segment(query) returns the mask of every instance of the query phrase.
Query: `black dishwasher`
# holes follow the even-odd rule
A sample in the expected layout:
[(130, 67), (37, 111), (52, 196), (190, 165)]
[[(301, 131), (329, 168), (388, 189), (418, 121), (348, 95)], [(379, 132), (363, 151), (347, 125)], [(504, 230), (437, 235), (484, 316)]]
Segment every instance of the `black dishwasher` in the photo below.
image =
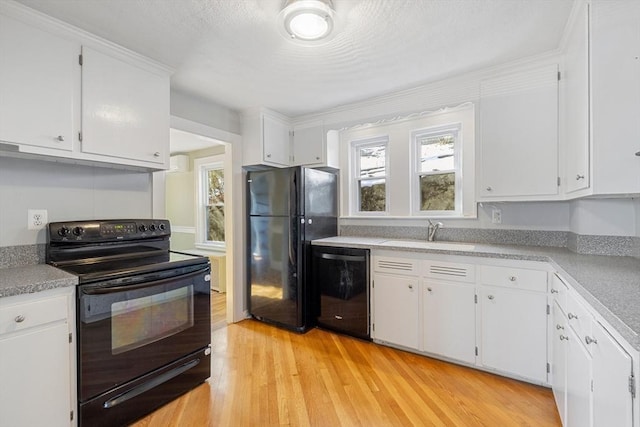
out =
[(318, 294), (317, 326), (363, 339), (370, 339), (369, 326), (369, 250), (365, 249), (319, 246), (312, 246), (312, 273), (314, 288)]

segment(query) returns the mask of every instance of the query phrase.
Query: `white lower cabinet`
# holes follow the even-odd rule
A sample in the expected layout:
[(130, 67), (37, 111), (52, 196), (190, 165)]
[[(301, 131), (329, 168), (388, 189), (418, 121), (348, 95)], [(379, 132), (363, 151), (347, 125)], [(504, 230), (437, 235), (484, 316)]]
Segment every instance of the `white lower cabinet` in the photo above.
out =
[(562, 293), (555, 295), (553, 307), (553, 333), (550, 343), (552, 347), (551, 371), (552, 375), (552, 387), (562, 422), (564, 427), (630, 427), (634, 426), (633, 414), (634, 398), (636, 387), (634, 379), (634, 360), (630, 353), (598, 318), (599, 316), (572, 291), (566, 293), (566, 303), (561, 300)]
[(423, 284), (423, 350), (426, 352), (465, 362), (473, 365), (476, 359), (475, 346), (476, 323), (475, 318), (475, 286), (471, 284), (441, 283), (426, 280)]
[(72, 290), (65, 292), (59, 290), (43, 292), (26, 296), (0, 298), (0, 385), (0, 425), (13, 426), (72, 426), (76, 424), (72, 415), (75, 405), (75, 344), (69, 339), (73, 329), (73, 303)]
[(481, 310), (480, 342), (479, 346), (482, 366), (493, 369), (506, 372), (541, 383), (547, 383), (547, 297), (545, 293), (482, 285), (479, 294)]
[(373, 327), (373, 337), (378, 340), (415, 350), (419, 349), (419, 284), (417, 278), (378, 274), (374, 276), (373, 293), (373, 310), (374, 314)]

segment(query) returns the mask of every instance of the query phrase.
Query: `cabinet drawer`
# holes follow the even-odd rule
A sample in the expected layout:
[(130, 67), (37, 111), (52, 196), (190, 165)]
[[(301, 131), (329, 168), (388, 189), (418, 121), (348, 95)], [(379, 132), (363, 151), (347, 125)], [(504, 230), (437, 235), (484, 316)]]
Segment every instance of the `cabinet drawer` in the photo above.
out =
[(551, 279), (550, 292), (552, 296), (564, 313), (568, 312), (567, 311), (567, 299), (568, 287), (564, 281), (556, 274), (554, 274)]
[(544, 292), (547, 292), (547, 272), (538, 270), (533, 270), (511, 267), (489, 266), (480, 266), (480, 273), (482, 284), (500, 286)]
[(570, 327), (574, 330), (583, 346), (591, 353), (591, 348), (586, 344), (585, 340), (588, 335), (592, 339), (592, 317), (590, 313), (587, 309), (572, 292), (567, 292), (567, 309), (566, 313)]
[(419, 273), (419, 264), (418, 260), (405, 258), (383, 257), (379, 257), (375, 256), (373, 261), (374, 267), (374, 271), (378, 272), (389, 273), (396, 275), (406, 275), (417, 276)]
[(423, 270), (422, 274), (426, 277), (431, 278), (450, 281), (471, 283), (475, 283), (475, 266), (471, 264), (445, 262), (429, 260), (427, 260), (422, 263)]
[(67, 319), (68, 311), (66, 295), (58, 297), (0, 307), (0, 334), (18, 331), (59, 320)]

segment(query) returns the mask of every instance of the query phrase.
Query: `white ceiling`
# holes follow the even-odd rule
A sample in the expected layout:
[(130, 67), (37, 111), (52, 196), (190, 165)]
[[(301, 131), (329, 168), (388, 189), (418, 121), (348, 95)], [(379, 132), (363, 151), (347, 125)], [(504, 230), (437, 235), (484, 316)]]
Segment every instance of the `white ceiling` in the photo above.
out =
[(235, 110), (258, 106), (267, 107), (292, 117), (323, 110), (416, 86), (447, 77), (557, 49), (574, 0), (332, 0), (338, 19), (336, 36), (326, 45), (313, 47), (297, 45), (282, 37), (277, 27), (277, 17), (285, 0), (18, 0), (24, 4), (166, 64), (176, 69), (171, 81), (172, 89), (208, 100)]

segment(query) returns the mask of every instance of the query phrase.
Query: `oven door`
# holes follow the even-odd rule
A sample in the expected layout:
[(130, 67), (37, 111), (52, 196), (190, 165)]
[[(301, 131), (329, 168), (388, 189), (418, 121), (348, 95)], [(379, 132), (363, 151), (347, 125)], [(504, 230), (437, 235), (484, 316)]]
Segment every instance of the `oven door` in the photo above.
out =
[(78, 343), (79, 401), (84, 401), (172, 362), (210, 344), (210, 269), (208, 265), (195, 265), (80, 286), (78, 294)]

